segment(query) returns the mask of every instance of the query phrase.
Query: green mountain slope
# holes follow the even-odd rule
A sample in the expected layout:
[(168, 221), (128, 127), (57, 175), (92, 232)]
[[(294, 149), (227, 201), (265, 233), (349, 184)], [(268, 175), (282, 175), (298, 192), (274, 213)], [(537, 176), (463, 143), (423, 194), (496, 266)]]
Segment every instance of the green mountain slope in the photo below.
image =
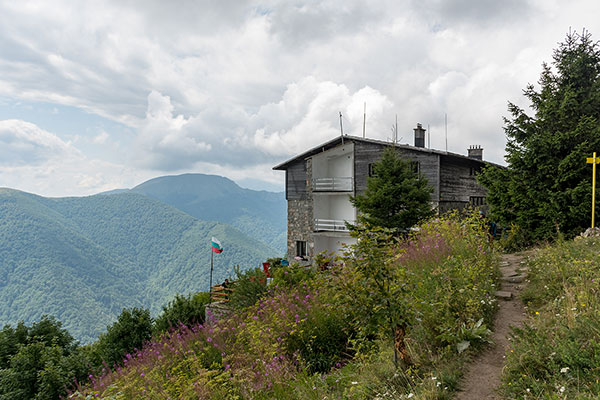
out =
[(198, 174), (182, 174), (184, 175), (158, 177), (145, 182), (131, 189), (132, 192), (143, 194), (162, 201), (199, 219), (209, 221), (216, 221), (231, 225), (249, 236), (257, 239), (278, 250), (281, 256), (286, 253), (287, 209), (284, 193), (277, 193), (244, 189), (238, 186), (235, 182), (221, 176)]
[(139, 194), (129, 193), (78, 198), (45, 198), (9, 189), (0, 189), (0, 325), (8, 323), (14, 324), (20, 320), (31, 324), (44, 314), (55, 315), (73, 335), (84, 342), (91, 341), (112, 322), (124, 307), (140, 306), (149, 307), (154, 314), (177, 293), (208, 290), (210, 263), (210, 236), (218, 237), (225, 248), (224, 252), (215, 256), (214, 282), (221, 282), (238, 263), (244, 268), (255, 266), (268, 257), (275, 255), (277, 251), (221, 223), (199, 221), (189, 215), (161, 202)]

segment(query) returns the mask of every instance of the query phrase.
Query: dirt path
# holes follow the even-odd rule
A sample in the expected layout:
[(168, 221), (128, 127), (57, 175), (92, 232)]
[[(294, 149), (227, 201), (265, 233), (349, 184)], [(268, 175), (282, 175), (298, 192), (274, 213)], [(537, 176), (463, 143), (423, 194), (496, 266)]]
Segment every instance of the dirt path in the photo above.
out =
[(509, 345), (508, 336), (511, 326), (520, 326), (525, 319), (525, 310), (519, 296), (523, 283), (525, 268), (523, 262), (523, 256), (511, 255), (503, 255), (500, 265), (502, 276), (502, 288), (497, 294), (499, 302), (499, 307), (492, 336), (493, 345), (474, 359), (466, 373), (462, 383), (462, 391), (457, 393), (456, 400), (470, 400), (501, 399), (494, 391), (500, 385), (500, 377), (503, 366), (505, 352)]

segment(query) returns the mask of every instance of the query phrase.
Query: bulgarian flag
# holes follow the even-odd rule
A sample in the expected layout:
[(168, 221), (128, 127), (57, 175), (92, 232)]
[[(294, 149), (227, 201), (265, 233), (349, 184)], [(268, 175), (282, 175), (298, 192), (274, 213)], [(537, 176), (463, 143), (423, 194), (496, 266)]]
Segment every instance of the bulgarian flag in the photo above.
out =
[(214, 237), (213, 236), (211, 240), (212, 242), (212, 251), (216, 253), (221, 253), (223, 252), (223, 248), (219, 240), (218, 240)]

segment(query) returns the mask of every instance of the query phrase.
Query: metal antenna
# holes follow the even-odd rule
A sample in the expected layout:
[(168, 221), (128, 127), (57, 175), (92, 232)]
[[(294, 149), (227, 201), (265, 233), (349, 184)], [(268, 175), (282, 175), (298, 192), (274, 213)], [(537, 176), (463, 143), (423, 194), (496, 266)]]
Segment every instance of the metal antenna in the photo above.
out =
[(431, 136), (430, 125), (428, 124), (427, 132), (428, 142), (428, 148), (430, 149), (431, 147), (430, 142)]
[(363, 124), (363, 138), (365, 138), (366, 124), (366, 102), (364, 102), (364, 107)]
[(344, 143), (344, 135), (343, 130), (342, 117), (342, 113), (340, 110), (339, 114), (340, 122), (340, 127), (342, 142), (342, 146)]
[(445, 113), (445, 137), (446, 153), (448, 150), (448, 139), (447, 122), (447, 113)]

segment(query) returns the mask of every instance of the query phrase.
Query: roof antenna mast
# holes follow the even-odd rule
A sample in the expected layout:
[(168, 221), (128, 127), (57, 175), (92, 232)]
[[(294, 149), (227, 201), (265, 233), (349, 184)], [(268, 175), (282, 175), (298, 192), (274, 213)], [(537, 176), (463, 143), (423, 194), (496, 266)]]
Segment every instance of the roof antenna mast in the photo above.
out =
[(448, 150), (448, 140), (447, 133), (448, 135), (447, 118), (447, 113), (445, 113), (445, 137), (446, 153)]
[(342, 146), (344, 143), (344, 135), (343, 130), (342, 117), (342, 113), (340, 110), (339, 114), (340, 122), (340, 128), (341, 134)]
[(366, 124), (366, 102), (364, 102), (364, 106), (363, 123), (363, 138), (365, 138)]
[(431, 137), (431, 133), (429, 123), (427, 129), (428, 145), (429, 150), (431, 147), (430, 141)]

